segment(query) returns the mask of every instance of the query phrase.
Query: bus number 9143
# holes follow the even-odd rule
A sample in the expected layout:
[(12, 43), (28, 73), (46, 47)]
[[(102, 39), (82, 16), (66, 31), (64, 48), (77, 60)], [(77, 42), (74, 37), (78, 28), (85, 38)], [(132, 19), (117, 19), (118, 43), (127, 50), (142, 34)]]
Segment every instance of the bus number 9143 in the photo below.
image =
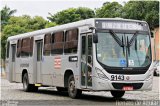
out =
[(111, 80), (124, 80), (124, 75), (111, 75)]

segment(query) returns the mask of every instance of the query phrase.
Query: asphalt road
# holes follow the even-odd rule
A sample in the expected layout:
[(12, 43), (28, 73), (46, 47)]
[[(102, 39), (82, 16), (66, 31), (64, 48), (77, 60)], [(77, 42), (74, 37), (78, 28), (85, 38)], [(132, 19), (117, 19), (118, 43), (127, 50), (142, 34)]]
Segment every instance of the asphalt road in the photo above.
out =
[(101, 106), (99, 105), (118, 106), (140, 106), (145, 105), (143, 106), (148, 106), (152, 105), (153, 106), (157, 106), (160, 104), (159, 81), (159, 77), (154, 77), (153, 86), (153, 87), (152, 91), (129, 91), (124, 95), (122, 99), (117, 100), (112, 97), (110, 93), (111, 92), (83, 92), (82, 96), (78, 99), (73, 99), (69, 98), (67, 92), (59, 92), (53, 87), (46, 88), (42, 87), (40, 88), (38, 92), (24, 92), (22, 89), (22, 84), (20, 83), (9, 83), (6, 79), (2, 78), (1, 79), (1, 93), (0, 91), (1, 97), (1, 105), (4, 106), (30, 106), (34, 105), (35, 106), (39, 106), (64, 105), (69, 105), (67, 106), (74, 105), (94, 105)]

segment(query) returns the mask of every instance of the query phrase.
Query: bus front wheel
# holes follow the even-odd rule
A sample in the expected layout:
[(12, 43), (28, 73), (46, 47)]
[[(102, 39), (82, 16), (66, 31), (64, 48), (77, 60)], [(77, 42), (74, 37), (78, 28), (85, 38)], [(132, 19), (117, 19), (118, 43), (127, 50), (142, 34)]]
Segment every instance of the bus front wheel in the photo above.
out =
[(75, 88), (75, 80), (73, 75), (70, 75), (69, 79), (68, 80), (68, 93), (71, 98), (78, 98), (82, 93), (82, 91), (78, 89)]
[(29, 80), (28, 75), (26, 72), (23, 77), (22, 84), (23, 82), (23, 90), (27, 92), (33, 91), (37, 91), (38, 89), (38, 87), (36, 86), (33, 85), (35, 84), (29, 84)]
[(121, 98), (123, 95), (124, 97), (125, 91), (111, 91), (112, 96), (115, 98)]

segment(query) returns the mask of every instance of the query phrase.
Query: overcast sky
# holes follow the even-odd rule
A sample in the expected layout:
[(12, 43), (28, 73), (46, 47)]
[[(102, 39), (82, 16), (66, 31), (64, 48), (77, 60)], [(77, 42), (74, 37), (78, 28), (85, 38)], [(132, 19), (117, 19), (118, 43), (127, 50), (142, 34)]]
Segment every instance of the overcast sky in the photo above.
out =
[(49, 16), (48, 13), (56, 14), (55, 13), (57, 12), (65, 9), (75, 7), (73, 8), (82, 7), (87, 7), (93, 9), (98, 8), (102, 6), (104, 2), (108, 1), (113, 2), (111, 1), (116, 1), (120, 3), (121, 4), (125, 4), (122, 2), (126, 1), (130, 1), (128, 0), (1, 0), (1, 4), (0, 9), (6, 5), (12, 9), (16, 9), (18, 11), (13, 15), (18, 16), (25, 15), (29, 15), (33, 17), (38, 15), (44, 17), (46, 19), (47, 16)]

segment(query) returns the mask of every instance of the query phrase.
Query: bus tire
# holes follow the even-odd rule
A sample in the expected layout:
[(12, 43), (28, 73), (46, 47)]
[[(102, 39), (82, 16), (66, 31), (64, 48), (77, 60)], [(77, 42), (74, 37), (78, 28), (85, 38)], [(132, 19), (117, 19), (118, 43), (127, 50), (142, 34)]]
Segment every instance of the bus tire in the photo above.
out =
[(56, 87), (57, 91), (61, 92), (66, 91), (67, 91), (67, 88), (61, 87)]
[(70, 75), (68, 79), (68, 95), (72, 98), (74, 99), (80, 97), (80, 96), (82, 93), (82, 91), (78, 89), (75, 88), (75, 80), (73, 75)]
[(35, 84), (29, 84), (29, 80), (28, 75), (26, 72), (23, 76), (23, 82), (22, 80), (23, 84), (23, 90), (27, 92), (34, 91), (38, 91), (38, 87), (36, 86), (33, 85)]
[(124, 97), (125, 91), (111, 91), (112, 96), (115, 98), (121, 98), (123, 95)]

